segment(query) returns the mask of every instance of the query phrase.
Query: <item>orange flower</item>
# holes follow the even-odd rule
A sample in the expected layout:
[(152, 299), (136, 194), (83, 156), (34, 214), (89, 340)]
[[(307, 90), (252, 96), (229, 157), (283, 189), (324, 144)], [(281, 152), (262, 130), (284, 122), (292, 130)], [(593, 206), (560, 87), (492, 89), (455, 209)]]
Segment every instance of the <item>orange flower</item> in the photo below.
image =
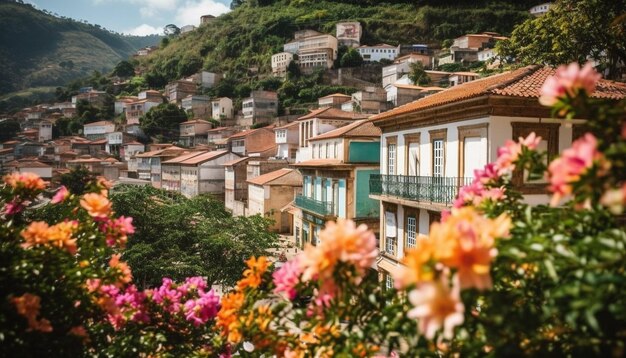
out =
[(244, 278), (241, 279), (237, 284), (238, 290), (242, 290), (248, 287), (255, 288), (259, 287), (262, 281), (262, 276), (267, 270), (269, 263), (266, 257), (262, 256), (258, 258), (252, 257), (246, 261), (248, 267), (243, 274)]
[(103, 195), (95, 193), (89, 193), (84, 195), (80, 202), (81, 206), (89, 213), (89, 215), (95, 218), (102, 218), (106, 217), (110, 214), (111, 208), (111, 202)]
[(397, 288), (403, 288), (411, 284), (412, 284), (424, 281), (429, 281), (433, 279), (433, 271), (425, 265), (432, 259), (433, 253), (433, 246), (428, 237), (423, 236), (417, 239), (416, 247), (407, 251), (404, 260), (404, 265), (394, 276), (394, 280)]
[(119, 271), (119, 282), (126, 284), (132, 282), (132, 274), (129, 265), (125, 262), (120, 261), (121, 254), (113, 254), (109, 262), (109, 266), (113, 269)]
[(474, 287), (480, 290), (491, 288), (492, 284), (491, 277), (489, 272), (492, 259), (496, 256), (497, 251), (494, 247), (496, 238), (508, 237), (511, 220), (505, 213), (494, 219), (485, 218), (472, 207), (457, 208), (453, 208), (451, 214), (444, 223), (433, 223), (430, 232), (430, 240), (434, 246), (433, 255), (436, 260), (449, 267), (458, 269), (458, 275), (460, 282), (461, 288), (467, 288)]
[(242, 337), (240, 330), (239, 311), (244, 303), (244, 295), (240, 292), (232, 292), (223, 296), (221, 300), (221, 308), (217, 315), (216, 325), (221, 328), (222, 335), (226, 337), (229, 342), (233, 343), (237, 343), (241, 341)]
[(43, 332), (52, 332), (52, 327), (49, 321), (45, 319), (36, 319), (40, 311), (40, 297), (26, 292), (24, 295), (12, 298), (12, 302), (16, 307), (18, 313), (27, 319), (29, 326), (29, 330), (35, 330)]
[(48, 234), (49, 225), (42, 221), (35, 221), (30, 224), (26, 229), (21, 232), (21, 236), (25, 241), (21, 246), (24, 248), (29, 248), (34, 246), (43, 245), (47, 243), (49, 239)]
[(4, 177), (5, 183), (14, 188), (22, 187), (31, 190), (43, 190), (46, 186), (46, 182), (40, 178), (37, 174), (31, 173), (22, 173), (14, 172)]

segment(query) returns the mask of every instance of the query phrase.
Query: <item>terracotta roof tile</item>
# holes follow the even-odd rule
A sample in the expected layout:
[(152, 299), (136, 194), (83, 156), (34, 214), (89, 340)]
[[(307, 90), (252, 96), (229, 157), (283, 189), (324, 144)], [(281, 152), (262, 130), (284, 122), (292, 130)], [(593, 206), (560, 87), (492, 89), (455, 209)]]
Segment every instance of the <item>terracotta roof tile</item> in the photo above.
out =
[(371, 121), (367, 120), (360, 120), (344, 126), (309, 139), (311, 141), (334, 138), (343, 137), (381, 137), (381, 132), (380, 128), (376, 127)]
[[(555, 69), (533, 65), (515, 70), (480, 79), (462, 84), (431, 95), (372, 117), (374, 121), (389, 118), (468, 99), (488, 95), (496, 95), (518, 97), (538, 98), (540, 89), (547, 77), (555, 73)], [(626, 84), (604, 80), (600, 80), (592, 97), (601, 98), (620, 99), (626, 97)]]
[(211, 152), (207, 152), (197, 156), (195, 156), (182, 162), (181, 161), (181, 165), (196, 165), (219, 157), (228, 153), (227, 151), (213, 151)]
[(312, 159), (314, 160), (310, 160), (297, 163), (293, 164), (294, 166), (301, 167), (331, 167), (340, 165), (344, 164), (342, 160), (338, 159)]
[(221, 165), (226, 166), (232, 166), (244, 161), (251, 159), (250, 157), (242, 157), (240, 158), (226, 162), (223, 164)]
[(283, 168), (281, 169), (267, 173), (251, 179), (247, 181), (249, 183), (257, 185), (264, 185), (277, 179), (293, 172), (293, 169)]
[(196, 151), (198, 152), (193, 152), (184, 154), (163, 162), (162, 164), (179, 164), (184, 161), (194, 157), (206, 153), (201, 151)]
[(99, 122), (94, 122), (86, 124), (83, 125), (85, 126), (92, 126), (109, 125), (113, 125), (114, 123), (110, 121), (97, 121)]
[(284, 125), (283, 126), (275, 127), (274, 130), (285, 129), (295, 126), (299, 126), (299, 122), (295, 121), (293, 122), (291, 122)]
[(298, 118), (298, 120), (302, 120), (315, 118), (328, 119), (346, 119), (350, 120), (363, 119), (368, 117), (368, 115), (358, 113), (342, 111), (342, 110), (330, 107), (325, 108), (317, 109), (308, 114)]
[(336, 97), (351, 98), (351, 96), (349, 95), (344, 94), (340, 93), (336, 93), (328, 95), (321, 97), (320, 98), (320, 99), (325, 98)]

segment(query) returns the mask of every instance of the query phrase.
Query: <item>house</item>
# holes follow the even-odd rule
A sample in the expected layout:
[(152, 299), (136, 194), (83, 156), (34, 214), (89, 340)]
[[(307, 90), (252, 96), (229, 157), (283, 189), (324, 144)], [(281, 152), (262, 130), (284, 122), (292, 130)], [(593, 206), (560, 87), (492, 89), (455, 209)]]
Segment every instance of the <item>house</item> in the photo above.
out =
[(104, 139), (108, 133), (111, 133), (115, 131), (115, 124), (110, 121), (97, 121), (99, 122), (88, 123), (83, 126), (83, 134), (87, 139), (91, 140)]
[(392, 65), (386, 66), (382, 68), (382, 87), (384, 88), (396, 82), (411, 71), (411, 63), (421, 62), (424, 68), (430, 68), (431, 56), (423, 54), (413, 53), (397, 58)]
[(364, 45), (360, 46), (356, 49), (359, 53), (365, 62), (380, 62), (382, 59), (391, 61), (395, 60), (399, 53), (399, 46), (393, 46), (383, 43), (384, 44), (372, 45)]
[(294, 164), (303, 176), (302, 195), (297, 195), (294, 202), (296, 208), (294, 222), (295, 245), (302, 248), (309, 243), (316, 245), (319, 241), (319, 233), (327, 221), (339, 218), (354, 220), (357, 224), (366, 223), (374, 232), (378, 232), (379, 210), (379, 203), (369, 197), (370, 176), (379, 174), (379, 158), (375, 157), (380, 154), (380, 130), (367, 120), (360, 120), (310, 139), (309, 146), (313, 154), (312, 159)]
[(149, 98), (141, 99), (134, 101), (125, 103), (125, 117), (127, 126), (138, 126), (140, 122), (140, 118), (148, 112), (152, 108), (157, 106), (163, 102), (161, 97), (158, 98), (152, 97)]
[(342, 104), (341, 109), (348, 112), (352, 111), (367, 114), (376, 114), (388, 110), (387, 93), (382, 87), (365, 87), (363, 90), (353, 93), (351, 101)]
[(52, 139), (52, 128), (53, 124), (51, 121), (47, 120), (41, 120), (38, 125), (38, 136), (37, 140), (40, 142), (44, 142), (49, 141)]
[(108, 133), (106, 135), (105, 149), (106, 153), (119, 156), (122, 150), (122, 145), (124, 141), (125, 137), (124, 133), (120, 131)]
[(453, 44), (448, 50), (441, 53), (437, 59), (438, 65), (441, 65), (449, 63), (460, 63), (458, 62), (469, 63), (479, 61), (478, 52), (488, 48), (494, 48), (497, 42), (508, 38), (495, 33), (489, 32), (479, 34), (468, 34), (454, 39)]
[(494, 48), (485, 48), (483, 49), (478, 51), (477, 55), (478, 57), (478, 61), (488, 61), (495, 58), (497, 54)]
[(402, 56), (409, 54), (415, 54), (430, 55), (430, 50), (427, 44), (409, 44), (407, 45), (400, 45), (400, 51), (399, 55)]
[[(498, 148), (508, 140), (526, 136), (533, 132), (544, 138), (538, 147), (546, 151), (551, 160), (562, 150), (570, 146), (573, 140), (582, 134), (579, 120), (566, 123), (559, 119), (550, 119), (550, 109), (538, 104), (539, 91), (546, 78), (556, 72), (553, 68), (530, 66), (461, 84), (373, 117), (372, 122), (382, 130), (381, 143), (381, 174), (370, 178), (370, 197), (380, 201), (380, 249), (382, 254), (377, 267), (386, 278), (399, 266), (406, 249), (414, 247), (420, 234), (428, 235), (431, 223), (440, 219), (441, 211), (448, 209), (458, 192), (459, 187), (471, 181), (475, 170), (496, 159)], [(545, 181), (527, 182), (519, 172), (512, 179), (530, 203), (548, 203)], [(600, 80), (594, 97), (626, 98), (626, 85)]]
[(180, 34), (182, 34), (190, 32), (194, 30), (195, 30), (196, 27), (193, 25), (185, 25), (181, 27), (180, 28)]
[(165, 86), (165, 95), (170, 103), (181, 103), (182, 99), (190, 95), (197, 94), (197, 85), (194, 81), (181, 80), (177, 80), (169, 83)]
[(342, 104), (351, 100), (353, 98), (349, 95), (347, 95), (340, 93), (335, 93), (319, 98), (318, 101), (318, 107), (321, 108), (330, 107), (337, 108), (341, 108)]
[(322, 68), (329, 69), (333, 67), (336, 56), (336, 51), (332, 48), (311, 48), (309, 49), (300, 49), (298, 52), (298, 63), (300, 68), (302, 72), (307, 73), (311, 73), (318, 68)]
[(200, 119), (195, 119), (180, 123), (179, 128), (179, 140), (182, 146), (191, 147), (198, 145), (207, 143), (207, 132), (212, 128), (212, 124), (210, 122)]
[(340, 22), (336, 24), (336, 37), (339, 45), (349, 47), (358, 47), (360, 44), (360, 40), (363, 32), (360, 22), (354, 21), (348, 22)]
[(122, 156), (124, 160), (124, 161), (129, 162), (131, 158), (132, 157), (136, 155), (145, 151), (145, 145), (139, 142), (135, 141), (131, 141), (131, 142), (124, 143), (122, 146)]
[(137, 99), (142, 100), (148, 100), (149, 102), (164, 103), (163, 96), (160, 91), (154, 90), (145, 90), (138, 93)]
[(301, 30), (294, 33), (294, 40), (289, 42), (284, 45), (284, 52), (287, 52), (298, 55), (298, 62), (300, 67), (303, 72), (310, 72), (315, 68), (321, 67), (326, 68), (332, 68), (334, 61), (337, 57), (338, 42), (336, 38), (331, 35), (323, 34), (313, 30)]
[(82, 155), (77, 158), (72, 160), (68, 160), (66, 164), (68, 169), (75, 169), (80, 167), (84, 167), (86, 169), (90, 172), (97, 175), (103, 175), (104, 171), (103, 159), (94, 158), (89, 155)]
[(136, 154), (134, 158), (137, 158), (137, 169), (138, 179), (149, 180), (154, 187), (159, 188), (161, 187), (161, 163), (170, 159), (172, 159), (182, 154), (186, 151), (185, 149), (170, 145), (167, 147), (147, 152)]
[(187, 197), (192, 197), (203, 194), (209, 194), (224, 201), (225, 184), (225, 173), (223, 165), (228, 162), (237, 159), (239, 155), (223, 150), (217, 151), (206, 152), (200, 155), (192, 157), (180, 163), (181, 171), (181, 193)]
[(248, 198), (247, 165), (247, 164), (250, 159), (249, 157), (242, 157), (240, 158), (234, 159), (223, 164), (225, 175), (225, 182), (224, 186), (225, 194), (225, 207), (235, 216), (246, 216), (246, 206)]
[(138, 50), (135, 55), (136, 56), (146, 56), (157, 49), (159, 48), (156, 46), (149, 46)]
[(276, 152), (275, 134), (272, 129), (265, 127), (261, 128), (248, 130), (230, 136), (228, 140), (228, 145), (231, 151), (241, 156), (257, 157), (266, 158), (273, 156)]
[(102, 162), (103, 164), (102, 171), (102, 175), (105, 179), (109, 181), (113, 181), (119, 179), (124, 171), (127, 170), (127, 164), (121, 162), (114, 158), (107, 158)]
[(231, 99), (227, 97), (221, 97), (211, 101), (212, 111), (212, 118), (219, 121), (225, 119), (232, 119), (234, 116), (233, 104)]
[(15, 171), (21, 173), (32, 173), (36, 174), (45, 180), (50, 180), (52, 177), (52, 166), (35, 159), (27, 159), (25, 160), (14, 161), (12, 165), (7, 162), (6, 168), (7, 172)]
[(248, 208), (246, 216), (257, 215), (257, 214), (273, 220), (273, 224), (269, 228), (271, 231), (279, 233), (290, 233), (293, 226), (291, 215), (280, 210), (294, 200), (294, 196), (301, 191), (302, 177), (298, 171), (293, 169), (283, 168), (248, 180)]
[(91, 90), (84, 92), (82, 92), (74, 96), (72, 96), (71, 101), (74, 108), (80, 101), (85, 101), (89, 104), (95, 107), (103, 107), (105, 104), (109, 96), (105, 91), (100, 91)]
[(220, 74), (207, 71), (201, 71), (187, 78), (187, 80), (193, 82), (202, 89), (208, 89), (213, 87), (218, 84), (221, 79), (222, 79), (222, 75)]
[(134, 102), (138, 100), (138, 97), (130, 96), (123, 96), (118, 98), (117, 98), (114, 103), (114, 113), (116, 116), (125, 113), (126, 108), (126, 104)]
[(544, 15), (544, 14), (548, 12), (553, 5), (551, 2), (546, 2), (548, 3), (543, 3), (532, 7), (529, 11), (531, 15), (538, 16)]
[(450, 87), (458, 85), (478, 79), (481, 76), (477, 73), (469, 72), (454, 72), (448, 77), (449, 85)]
[(237, 132), (236, 128), (228, 127), (220, 127), (212, 129), (207, 131), (207, 144), (214, 147), (216, 149), (220, 149), (227, 148), (228, 138)]
[(442, 90), (444, 89), (440, 87), (428, 87), (418, 86), (406, 84), (400, 84), (396, 83), (391, 85), (386, 89), (387, 93), (387, 101), (391, 103), (395, 107), (403, 105), (414, 101), (429, 94)]
[(40, 157), (44, 155), (46, 149), (46, 145), (32, 140), (27, 139), (23, 139), (16, 144), (14, 148), (14, 154), (16, 158), (35, 157)]
[(200, 17), (200, 21), (201, 25), (206, 24), (213, 22), (216, 18), (215, 16), (208, 14), (207, 15), (203, 15)]
[(276, 159), (285, 159), (289, 161), (295, 161), (299, 142), (299, 122), (295, 121), (282, 126), (274, 128), (275, 136), (275, 142), (277, 146)]
[(309, 139), (313, 137), (327, 132), (351, 123), (357, 120), (367, 118), (367, 115), (344, 111), (334, 108), (327, 107), (315, 110), (308, 114), (298, 118), (299, 128), (299, 133), (298, 150), (296, 156), (296, 162), (304, 161), (312, 159), (309, 144)]
[(246, 127), (258, 123), (266, 123), (277, 116), (278, 112), (278, 96), (277, 92), (269, 91), (261, 91), (258, 90), (250, 92), (250, 97), (243, 99), (242, 104), (242, 112)]
[(171, 159), (162, 162), (161, 167), (161, 188), (165, 190), (179, 192), (180, 194), (181, 188), (181, 162), (194, 157), (206, 153), (202, 151), (193, 151), (195, 152), (186, 153)]
[(287, 52), (282, 52), (272, 55), (271, 60), (272, 75), (279, 77), (285, 77), (287, 73), (287, 69), (294, 57), (294, 54)]

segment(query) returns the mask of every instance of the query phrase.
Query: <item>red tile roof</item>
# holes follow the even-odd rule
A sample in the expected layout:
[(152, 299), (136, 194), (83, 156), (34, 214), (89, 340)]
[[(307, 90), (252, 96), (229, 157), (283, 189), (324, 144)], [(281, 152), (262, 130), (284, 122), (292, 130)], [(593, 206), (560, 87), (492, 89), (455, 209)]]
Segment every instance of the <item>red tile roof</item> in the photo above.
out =
[(297, 163), (293, 164), (294, 166), (301, 167), (332, 167), (344, 164), (342, 160), (338, 159), (312, 159), (314, 160), (310, 160)]
[(299, 126), (299, 122), (295, 121), (285, 124), (285, 125), (273, 128), (275, 130), (286, 129), (295, 126)]
[(376, 127), (371, 121), (367, 120), (359, 120), (344, 126), (330, 131), (309, 139), (311, 141), (334, 138), (345, 137), (381, 137), (381, 132), (380, 128)]
[(195, 165), (203, 163), (207, 161), (215, 159), (228, 153), (227, 151), (213, 151), (211, 152), (207, 152), (197, 156), (195, 156), (182, 162), (181, 161), (181, 165)]
[(333, 94), (328, 95), (321, 97), (320, 98), (320, 99), (324, 98), (337, 97), (347, 98), (351, 98), (351, 96), (349, 95), (344, 94), (340, 93), (335, 93)]
[(345, 119), (349, 120), (364, 119), (368, 117), (368, 115), (358, 113), (342, 111), (342, 110), (330, 107), (325, 108), (317, 109), (308, 114), (298, 118), (298, 120), (302, 120), (315, 118), (326, 119)]
[(83, 125), (85, 126), (94, 126), (109, 125), (113, 125), (113, 122), (109, 121), (97, 121), (99, 122), (94, 122), (86, 124)]
[[(372, 117), (374, 121), (411, 113), (426, 109), (481, 96), (495, 95), (517, 97), (536, 98), (540, 96), (540, 89), (548, 76), (555, 74), (555, 69), (536, 65), (532, 65), (515, 70), (480, 79), (462, 84), (431, 95)], [(626, 98), (626, 84), (605, 80), (600, 80), (597, 85), (596, 92), (591, 96), (598, 98), (617, 99)]]
[(256, 185), (264, 185), (293, 172), (294, 169), (283, 168), (281, 169), (267, 173), (251, 179), (247, 182)]
[(184, 154), (163, 162), (162, 164), (179, 164), (184, 161), (186, 160), (205, 153), (206, 152), (198, 151), (197, 152), (193, 152)]
[(223, 164), (221, 165), (226, 166), (232, 166), (244, 161), (251, 159), (250, 157), (242, 157), (240, 158), (226, 162)]

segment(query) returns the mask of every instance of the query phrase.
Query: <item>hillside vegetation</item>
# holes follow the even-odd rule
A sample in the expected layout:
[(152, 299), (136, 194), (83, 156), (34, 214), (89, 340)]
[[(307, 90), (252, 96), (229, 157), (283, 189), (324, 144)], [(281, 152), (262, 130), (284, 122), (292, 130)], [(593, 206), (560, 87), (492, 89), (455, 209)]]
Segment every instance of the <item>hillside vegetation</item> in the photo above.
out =
[(528, 9), (538, 1), (392, 1), (388, 2), (372, 1), (327, 1), (284, 0), (274, 1), (253, 0), (233, 2), (235, 10), (217, 18), (214, 22), (205, 25), (172, 41), (142, 62), (150, 76), (168, 81), (202, 69), (227, 73), (232, 76), (244, 77), (251, 68), (258, 68), (258, 73), (265, 74), (271, 72), (270, 63), (271, 55), (281, 51), (285, 42), (293, 38), (294, 32), (301, 29), (313, 29), (321, 32), (334, 34), (336, 22), (348, 20), (360, 21), (363, 27), (362, 44), (374, 44), (384, 42), (395, 45), (400, 44), (426, 43), (434, 47), (439, 47), (442, 41), (467, 33), (493, 31), (508, 35), (516, 25), (529, 17)]
[(8, 0), (0, 0), (0, 21), (3, 25), (3, 30), (0, 34), (0, 95), (35, 87), (64, 85), (71, 80), (85, 76), (94, 71), (110, 71), (120, 60), (128, 58), (138, 48), (158, 43), (160, 36), (139, 37), (125, 36), (111, 32), (98, 26), (79, 22), (68, 18), (59, 17), (36, 9), (30, 5)]

